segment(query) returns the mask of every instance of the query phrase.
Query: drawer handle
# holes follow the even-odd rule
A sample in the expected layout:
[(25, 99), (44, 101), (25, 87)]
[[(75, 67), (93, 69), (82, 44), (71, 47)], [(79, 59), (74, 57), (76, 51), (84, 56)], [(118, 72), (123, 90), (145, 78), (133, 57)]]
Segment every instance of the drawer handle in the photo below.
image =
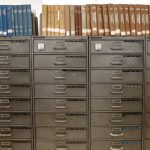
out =
[(65, 56), (57, 56), (55, 59), (54, 65), (66, 65), (67, 64), (65, 60)]
[(68, 107), (65, 105), (55, 105), (55, 108), (58, 109), (66, 109)]
[(56, 145), (56, 150), (67, 150), (66, 142), (57, 142)]
[(110, 150), (123, 150), (125, 148), (121, 147), (117, 148), (111, 147), (110, 146)]
[(122, 120), (117, 120), (111, 119), (110, 121), (113, 123), (120, 123), (124, 120), (120, 119)]
[(10, 115), (11, 114), (0, 114), (0, 123), (10, 123), (11, 122)]
[(57, 99), (54, 107), (57, 109), (63, 109), (67, 108), (66, 104), (66, 100), (64, 100), (60, 99), (60, 101), (58, 98), (58, 101)]
[(111, 64), (114, 65), (123, 65), (123, 57), (121, 56), (119, 57), (114, 57), (112, 60)]
[(61, 72), (57, 72), (55, 76), (54, 77), (55, 80), (65, 80), (67, 78), (65, 73)]
[(8, 100), (0, 100), (0, 109), (8, 109), (12, 106), (10, 106), (10, 101)]
[(112, 45), (111, 49), (114, 50), (123, 50), (122, 43), (121, 41), (116, 41), (118, 42), (113, 42)]
[(10, 79), (9, 71), (0, 71), (0, 79)]
[(123, 93), (122, 89), (121, 91), (115, 91), (111, 90), (111, 94), (115, 94), (113, 95), (117, 94), (119, 95), (123, 94)]
[(11, 131), (11, 129), (9, 128), (1, 128), (0, 136), (3, 137), (11, 137), (12, 136)]
[(58, 137), (62, 137), (66, 136), (66, 128), (57, 128), (56, 135)]
[(53, 49), (58, 50), (65, 50), (66, 48), (66, 43), (63, 41), (59, 41), (57, 42), (56, 42), (53, 48)]
[(0, 44), (0, 50), (9, 50), (8, 44)]
[(56, 61), (55, 60), (54, 65), (66, 65), (66, 62), (62, 61)]
[(53, 92), (56, 94), (66, 94), (67, 92), (66, 86), (62, 85), (56, 85), (56, 90)]
[(121, 105), (112, 105), (109, 107), (116, 109), (123, 108), (125, 106)]
[(115, 137), (119, 137), (124, 135), (122, 132), (121, 128), (112, 128), (112, 133), (110, 133), (110, 136)]
[(67, 122), (67, 118), (66, 114), (56, 114), (56, 117), (55, 122), (58, 123), (66, 123)]
[(12, 150), (11, 145), (11, 143), (9, 142), (1, 142), (1, 145), (0, 150)]
[(119, 137), (125, 135), (122, 133), (118, 134), (110, 133), (110, 136), (115, 137)]

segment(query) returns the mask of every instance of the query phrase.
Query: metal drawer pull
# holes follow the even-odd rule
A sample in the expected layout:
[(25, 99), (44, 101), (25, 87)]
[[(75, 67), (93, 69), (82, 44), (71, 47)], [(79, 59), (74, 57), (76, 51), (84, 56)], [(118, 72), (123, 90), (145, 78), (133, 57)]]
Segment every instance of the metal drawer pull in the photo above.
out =
[(119, 137), (124, 135), (122, 132), (121, 128), (112, 128), (112, 133), (110, 133), (110, 136), (115, 137)]
[(111, 79), (114, 80), (120, 80), (124, 78), (123, 75), (122, 71), (112, 71)]
[(112, 120), (111, 118), (110, 122), (115, 123), (120, 123), (124, 120), (122, 120), (122, 115), (120, 114), (112, 114)]
[(112, 60), (111, 64), (114, 65), (123, 65), (123, 57), (122, 56), (120, 57), (114, 57)]
[(11, 129), (9, 128), (1, 128), (0, 132), (0, 136), (3, 137), (11, 137), (12, 136), (11, 131)]
[(8, 109), (12, 106), (10, 106), (10, 101), (8, 100), (4, 100), (0, 99), (0, 109)]
[(111, 91), (111, 94), (119, 94), (119, 95), (124, 93), (122, 92), (124, 91)]
[(110, 150), (123, 150), (125, 148), (121, 147), (117, 148), (111, 147), (110, 146)]
[(57, 142), (56, 145), (56, 150), (67, 150), (67, 146), (66, 142)]
[(9, 50), (10, 49), (8, 45), (9, 44), (0, 44), (0, 50)]
[(122, 108), (125, 106), (121, 105), (111, 105), (110, 107), (115, 109), (119, 108), (117, 109)]
[(67, 108), (66, 103), (66, 101), (64, 100), (60, 100), (62, 99), (58, 100), (60, 99), (56, 100), (55, 107), (57, 109), (63, 109)]
[(66, 94), (67, 93), (67, 89), (66, 86), (62, 85), (56, 85), (56, 90), (53, 92), (56, 94)]
[(122, 120), (115, 120), (111, 119), (111, 122), (114, 123), (120, 123), (124, 120), (120, 119)]
[(0, 71), (0, 79), (10, 79), (11, 78), (9, 72), (10, 71)]
[(0, 94), (8, 94), (12, 92), (10, 90), (9, 91), (10, 87), (9, 85), (0, 85)]
[(58, 50), (65, 50), (66, 49), (66, 45), (65, 41), (57, 41), (54, 46), (53, 49)]
[(57, 138), (58, 137), (62, 137), (66, 136), (66, 128), (57, 128), (56, 133)]
[(112, 94), (123, 94), (123, 89), (122, 91), (123, 86), (121, 85), (112, 85), (111, 95)]
[(66, 123), (67, 122), (67, 118), (66, 114), (56, 114), (56, 117), (55, 122), (58, 123)]
[(122, 43), (121, 41), (116, 41), (118, 42), (113, 42), (112, 45), (111, 49), (114, 50), (123, 50)]
[(11, 114), (0, 114), (0, 123), (10, 123), (11, 122), (10, 115)]
[(65, 73), (61, 71), (58, 71), (54, 77), (55, 80), (65, 80), (67, 78)]
[(11, 145), (11, 143), (9, 142), (2, 142), (0, 143), (1, 147), (0, 145), (0, 150), (12, 150)]
[(66, 65), (67, 63), (65, 61), (65, 56), (57, 56), (55, 60), (54, 65)]

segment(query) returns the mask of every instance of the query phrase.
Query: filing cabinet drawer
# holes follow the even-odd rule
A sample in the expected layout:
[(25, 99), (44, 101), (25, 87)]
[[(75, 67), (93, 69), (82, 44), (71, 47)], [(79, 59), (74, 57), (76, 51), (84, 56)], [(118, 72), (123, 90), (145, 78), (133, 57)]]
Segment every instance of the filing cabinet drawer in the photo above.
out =
[(91, 96), (108, 96), (106, 97), (111, 96), (111, 97), (114, 96), (112, 97), (116, 96), (114, 97), (127, 96), (134, 96), (132, 97), (140, 96), (138, 97), (142, 96), (142, 85), (140, 84), (98, 84), (96, 85), (91, 85)]
[(18, 53), (29, 53), (30, 49), (30, 40), (24, 39), (20, 40), (22, 39), (19, 39), (15, 40), (0, 40), (0, 53), (6, 53), (4, 54), (8, 53), (6, 54), (11, 53), (11, 54)]
[(27, 99), (15, 98), (1, 98), (0, 101), (0, 111), (30, 111), (31, 109), (31, 99)]
[(142, 145), (141, 141), (134, 141), (125, 140), (121, 141), (92, 141), (91, 144), (91, 150), (100, 150), (98, 149), (102, 148), (102, 150), (142, 150)]
[(31, 115), (28, 113), (8, 113), (6, 112), (2, 113), (1, 111), (0, 116), (0, 125), (6, 125), (4, 124), (11, 125), (31, 125)]
[(29, 70), (0, 70), (0, 82), (3, 83), (18, 84), (24, 84), (22, 83), (29, 84), (30, 82), (30, 74)]
[(31, 128), (25, 127), (1, 127), (0, 125), (0, 138), (3, 139), (31, 139), (32, 138), (31, 133)]
[(119, 40), (113, 40), (115, 41), (109, 40), (102, 40), (104, 41), (98, 40), (100, 41), (91, 41), (91, 52), (94, 53), (143, 53), (144, 45), (144, 40), (142, 41), (136, 41), (132, 40), (128, 41), (122, 40), (123, 41)]
[(75, 41), (71, 41), (64, 39), (65, 40), (61, 39), (45, 39), (43, 40), (34, 40), (34, 52), (52, 52), (56, 53), (63, 52), (65, 53), (68, 52), (66, 53), (71, 52), (86, 52), (86, 46), (87, 48), (86, 43), (87, 45), (86, 41), (80, 41), (82, 40)]
[(29, 141), (10, 141), (6, 140), (8, 141), (0, 141), (0, 149), (3, 150), (7, 150), (5, 149), (10, 150), (10, 149), (13, 150), (31, 150), (32, 149), (31, 142)]
[(35, 70), (34, 73), (34, 82), (37, 83), (52, 83), (73, 84), (82, 83), (86, 84), (87, 79), (86, 78), (86, 70), (81, 70), (73, 69), (75, 70), (71, 69), (73, 70), (69, 69), (71, 70), (66, 69), (63, 69), (59, 70)]
[(150, 83), (150, 70), (146, 70), (146, 79), (147, 83)]
[(148, 139), (146, 140), (145, 141), (145, 150), (149, 150), (150, 146), (150, 140)]
[(73, 99), (69, 98), (71, 99), (35, 99), (35, 111), (41, 111), (56, 112), (86, 112), (86, 107), (87, 107), (86, 103), (86, 99)]
[(100, 82), (111, 83), (109, 82), (114, 83), (126, 83), (124, 82), (129, 83), (142, 83), (142, 70), (132, 70), (126, 69), (128, 70), (91, 70), (91, 82), (95, 83)]
[(142, 111), (142, 104), (143, 99), (137, 98), (112, 98), (106, 99), (99, 98), (95, 99), (92, 99), (91, 102), (91, 110), (94, 111), (121, 111), (119, 110), (124, 111)]
[(59, 149), (63, 150), (61, 149), (66, 150), (78, 150), (76, 149), (81, 150), (87, 150), (87, 145), (86, 143), (78, 142), (68, 142), (62, 141), (56, 142), (52, 142), (48, 140), (36, 140), (36, 150), (61, 150)]
[(35, 86), (35, 96), (38, 97), (68, 97), (70, 96), (75, 97), (82, 96), (86, 96), (86, 85), (50, 85), (38, 84), (36, 85)]
[(146, 112), (148, 113), (145, 113), (145, 123), (146, 125), (150, 125), (150, 112)]
[(94, 139), (105, 139), (103, 138), (107, 139), (105, 138), (110, 139), (141, 139), (142, 135), (142, 127), (138, 126), (114, 126), (110, 127), (92, 127), (91, 130), (91, 138)]
[(143, 56), (129, 55), (92, 55), (91, 58), (91, 67), (109, 67), (113, 68), (118, 67), (124, 68), (122, 67), (143, 67)]
[(146, 91), (147, 89), (147, 95), (145, 96), (150, 96), (150, 84), (147, 84)]
[(125, 125), (132, 124), (130, 125), (142, 124), (142, 113), (138, 112), (125, 112), (121, 113), (123, 112), (118, 113), (120, 112), (116, 113), (118, 112), (114, 112), (112, 113), (92, 113), (91, 116), (91, 125), (94, 126), (110, 125), (115, 125), (120, 124)]
[(148, 112), (150, 112), (150, 99), (146, 99), (145, 102), (145, 110)]
[(150, 139), (150, 126), (147, 126), (145, 132), (146, 130), (145, 135), (146, 133), (146, 138), (149, 139)]
[(62, 139), (66, 140), (64, 139), (71, 140), (81, 140), (86, 139), (87, 135), (87, 130), (83, 128), (73, 128), (57, 127), (36, 127), (36, 138), (39, 139), (45, 139), (58, 140)]
[(34, 55), (34, 67), (37, 68), (51, 68), (49, 67), (57, 68), (74, 67), (76, 67), (81, 68), (86, 67), (86, 62), (87, 64), (86, 57), (87, 56), (77, 55)]
[(86, 120), (87, 122), (86, 114), (73, 114), (57, 113), (36, 113), (36, 119), (35, 117), (36, 123), (36, 125), (54, 126), (66, 126), (81, 127), (86, 127)]
[(16, 97), (14, 96), (19, 97), (19, 96), (22, 97), (29, 97), (30, 95), (30, 87), (26, 85), (21, 86), (19, 85), (0, 85), (0, 96), (8, 96), (6, 97), (11, 96), (12, 96)]
[(0, 68), (29, 68), (29, 55), (1, 55), (0, 58)]

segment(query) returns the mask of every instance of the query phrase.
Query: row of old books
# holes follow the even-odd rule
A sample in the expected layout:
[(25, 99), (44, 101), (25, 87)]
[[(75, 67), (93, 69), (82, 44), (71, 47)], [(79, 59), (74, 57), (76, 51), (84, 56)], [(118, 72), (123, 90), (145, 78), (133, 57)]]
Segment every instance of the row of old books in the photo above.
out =
[(35, 31), (35, 23), (33, 22), (37, 22), (37, 18), (32, 14), (31, 9), (31, 5), (0, 5), (0, 36), (24, 36), (33, 35), (33, 34)]
[(89, 35), (96, 36), (113, 36), (117, 35), (124, 36), (138, 36), (142, 35), (145, 36), (149, 36), (150, 34), (150, 6), (148, 5), (138, 5), (116, 4), (104, 4), (102, 5), (93, 4), (89, 5), (42, 5), (42, 16), (41, 23), (42, 25), (41, 32), (43, 36), (91, 36)]

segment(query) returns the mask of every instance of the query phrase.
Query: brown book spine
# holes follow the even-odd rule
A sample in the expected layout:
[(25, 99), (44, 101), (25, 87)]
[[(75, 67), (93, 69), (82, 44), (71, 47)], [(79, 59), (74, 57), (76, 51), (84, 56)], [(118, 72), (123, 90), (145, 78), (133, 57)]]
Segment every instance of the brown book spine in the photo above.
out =
[(55, 6), (53, 5), (51, 5), (51, 22), (50, 20), (51, 26), (51, 36), (54, 36), (55, 34)]
[(70, 6), (69, 5), (65, 5), (65, 24), (66, 36), (70, 36)]
[(123, 5), (124, 9), (124, 13), (125, 25), (125, 29), (126, 35), (129, 35), (127, 36), (131, 35), (130, 28), (130, 20), (129, 13), (129, 9), (128, 5)]
[(114, 5), (114, 11), (115, 25), (115, 29), (116, 35), (120, 35), (121, 34), (120, 31), (119, 16), (118, 11), (118, 5)]
[(141, 5), (141, 19), (142, 31), (142, 35), (145, 36), (146, 35), (145, 22), (145, 6), (143, 5)]
[(125, 21), (124, 12), (123, 5), (118, 5), (118, 10), (119, 14), (118, 12), (119, 16), (119, 20), (120, 28), (121, 36), (125, 36), (126, 35), (125, 28)]
[(135, 36), (136, 35), (135, 22), (135, 10), (134, 5), (129, 5), (129, 10), (130, 24), (130, 28), (131, 36)]
[(103, 13), (104, 27), (105, 36), (109, 36), (110, 34), (109, 21), (108, 13), (108, 9), (107, 5), (103, 4), (105, 5), (102, 5)]
[(97, 5), (97, 20), (98, 34), (99, 36), (103, 36), (104, 34), (104, 30), (103, 19), (102, 10), (102, 6), (101, 5)]
[(81, 10), (81, 6), (78, 6), (78, 20), (79, 26), (78, 27), (79, 31), (78, 29), (78, 35), (81, 36), (82, 36), (82, 19)]
[(60, 5), (59, 8), (59, 13), (60, 17), (59, 28), (60, 28), (59, 33), (60, 36), (65, 36), (65, 10), (64, 5)]
[(85, 5), (82, 5), (81, 7), (82, 21), (82, 35), (85, 36), (87, 35), (86, 22), (86, 9)]
[(48, 8), (47, 10), (47, 5), (42, 5), (42, 34), (43, 36), (47, 36), (47, 17), (48, 11), (47, 13)]
[(108, 4), (108, 12), (109, 20), (110, 34), (112, 36), (116, 35), (115, 28), (115, 23), (114, 12), (114, 8), (113, 4)]
[(148, 22), (150, 21), (149, 18), (149, 6), (147, 5), (145, 5), (145, 26), (146, 32), (146, 36), (149, 36), (150, 33), (149, 30), (150, 23)]
[(48, 26), (47, 30), (48, 34), (47, 32), (48, 36), (51, 36), (51, 5), (49, 5), (48, 8), (48, 13), (47, 18), (48, 24), (47, 22)]
[(91, 36), (91, 25), (90, 21), (91, 23), (90, 12), (90, 5), (86, 5), (86, 20), (87, 26), (86, 24), (87, 31), (87, 35), (90, 36)]
[(79, 31), (79, 27), (78, 29), (79, 26), (78, 19), (78, 6), (76, 4), (74, 8), (75, 18), (75, 35), (78, 36)]
[(141, 28), (141, 16), (140, 9), (140, 5), (135, 5), (135, 20), (136, 32), (137, 36), (142, 35)]
[(91, 28), (92, 36), (97, 36), (98, 35), (97, 24), (97, 18), (96, 9), (96, 5), (92, 5), (94, 4), (90, 5), (90, 9), (91, 23)]
[(71, 36), (75, 36), (75, 18), (74, 5), (71, 5), (70, 8), (70, 24), (71, 28), (70, 26), (71, 30)]

